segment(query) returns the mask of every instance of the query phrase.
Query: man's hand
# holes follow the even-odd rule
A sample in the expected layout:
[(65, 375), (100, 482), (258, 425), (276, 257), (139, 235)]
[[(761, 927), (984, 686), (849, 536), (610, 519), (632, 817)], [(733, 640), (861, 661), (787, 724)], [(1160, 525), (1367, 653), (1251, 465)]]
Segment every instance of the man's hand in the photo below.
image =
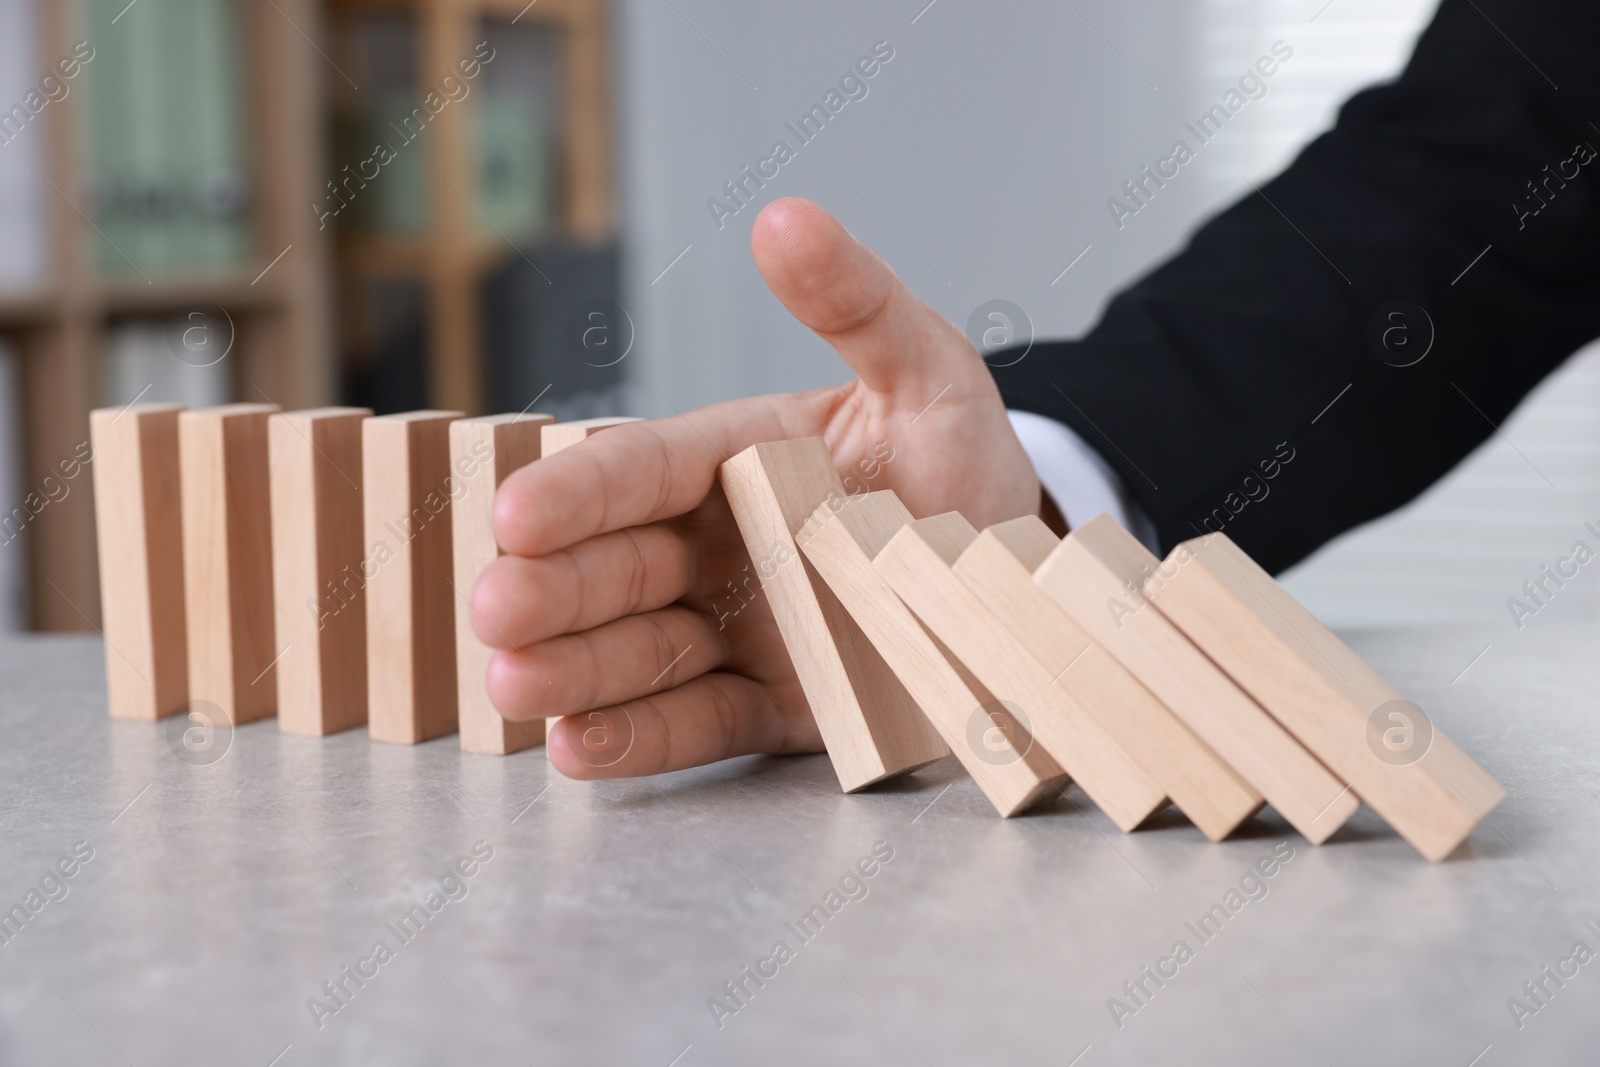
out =
[[(556, 768), (575, 779), (662, 773), (743, 754), (818, 752), (820, 736), (718, 481), (719, 464), (752, 444), (821, 435), (851, 491), (892, 488), (917, 517), (958, 509), (978, 527), (1039, 511), (1041, 486), (1011, 427), (990, 373), (959, 330), (912, 294), (881, 259), (814, 203), (788, 198), (768, 204), (754, 224), (751, 251), (771, 290), (795, 317), (833, 345), (860, 377), (840, 387), (727, 402), (670, 419), (617, 426), (510, 475), (497, 492), (493, 528), (505, 554), (486, 570), (473, 593), (473, 622), (480, 637), (498, 650), (489, 666), (488, 693), (505, 718), (519, 720), (590, 712), (551, 726), (547, 748)], [(611, 740), (602, 759), (584, 744), (587, 730)]]

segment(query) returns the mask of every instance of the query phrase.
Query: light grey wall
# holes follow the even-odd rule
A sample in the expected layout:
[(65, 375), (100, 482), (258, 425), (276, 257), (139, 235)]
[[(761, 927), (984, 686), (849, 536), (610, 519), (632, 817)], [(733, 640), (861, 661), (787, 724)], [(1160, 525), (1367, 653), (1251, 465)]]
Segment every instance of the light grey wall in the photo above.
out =
[[(959, 324), (984, 300), (1002, 296), (1023, 306), (1044, 335), (1078, 333), (1090, 323), (1107, 294), (1177, 242), (1201, 195), (1200, 182), (1174, 186), (1165, 214), (1116, 233), (1103, 203), (1138, 166), (1164, 150), (1185, 113), (1193, 65), (1185, 26), (1170, 3), (1078, 1), (1078, 7), (1128, 55), (1126, 60), (1069, 4), (1031, 0), (991, 6), (951, 0), (885, 3), (735, 4), (707, 0), (626, 0), (620, 17), (627, 293), (640, 338), (632, 367), (642, 400), (670, 413), (657, 388), (681, 408), (754, 393), (829, 385), (849, 376), (841, 360), (783, 312), (752, 267), (747, 237), (760, 203), (788, 194), (821, 202), (882, 254), (917, 292)], [(783, 125), (805, 112), (879, 39), (891, 43), (896, 56), (812, 143), (802, 147)], [(766, 155), (779, 138), (797, 148), (797, 156), (760, 194), (761, 200), (718, 228), (705, 204), (742, 166)], [(1089, 243), (1094, 249), (1055, 287), (1050, 282)], [(690, 251), (658, 281), (654, 280), (686, 246)]]

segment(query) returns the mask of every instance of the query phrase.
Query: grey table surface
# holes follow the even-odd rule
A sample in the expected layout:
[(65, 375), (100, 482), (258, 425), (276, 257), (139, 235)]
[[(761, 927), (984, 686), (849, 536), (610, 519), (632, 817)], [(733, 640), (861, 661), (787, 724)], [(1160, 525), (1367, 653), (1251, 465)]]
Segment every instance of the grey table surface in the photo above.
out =
[[(0, 907), (39, 906), (0, 948), (0, 1065), (612, 1064), (654, 1067), (760, 1063), (995, 1064), (1547, 1065), (1600, 1063), (1600, 962), (1577, 963), (1577, 941), (1600, 953), (1600, 921), (1598, 627), (1369, 630), (1345, 636), (1508, 788), (1508, 800), (1447, 863), (1427, 864), (1365, 808), (1324, 847), (1311, 848), (1268, 809), (1232, 840), (1213, 845), (1175, 814), (1123, 836), (1076, 791), (1024, 818), (1000, 820), (952, 760), (859, 795), (841, 796), (825, 757), (743, 759), (650, 780), (580, 784), (551, 772), (541, 748), (507, 758), (460, 755), (453, 737), (413, 747), (372, 744), (361, 731), (319, 740), (279, 735), (272, 720), (237, 729), (220, 759), (194, 766), (176, 757), (165, 725), (108, 721), (99, 641), (29, 637), (0, 642)], [(1188, 926), (1244, 880), (1252, 896), (1205, 942)], [(1108, 1005), (1146, 965), (1177, 971), (1130, 1013)], [(1578, 971), (1535, 1003), (1522, 990), (1548, 966)], [(839, 908), (805, 941), (790, 926), (816, 904)], [(735, 1001), (723, 988), (749, 967), (770, 975)], [(403, 941), (392, 924), (418, 903), (429, 921)], [(1244, 877), (1273, 851), (1291, 858), (1258, 884)], [(453, 881), (445, 876), (475, 850), (490, 857)], [(877, 849), (872, 878), (845, 878)], [(346, 995), (330, 999), (323, 983), (343, 978)], [(1159, 964), (1183, 940), (1187, 959)], [(1537, 1008), (1513, 1018), (1510, 997)]]

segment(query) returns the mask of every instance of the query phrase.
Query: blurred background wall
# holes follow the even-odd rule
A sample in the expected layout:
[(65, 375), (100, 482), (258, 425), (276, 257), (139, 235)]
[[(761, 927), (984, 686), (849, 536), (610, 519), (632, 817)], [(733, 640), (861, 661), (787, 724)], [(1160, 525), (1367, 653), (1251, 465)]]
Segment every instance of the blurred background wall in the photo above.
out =
[[(748, 258), (749, 226), (762, 203), (789, 194), (818, 200), (882, 253), (916, 291), (960, 325), (982, 301), (1003, 297), (1025, 308), (1039, 336), (1073, 336), (1090, 327), (1110, 294), (1178, 248), (1195, 224), (1283, 165), (1353, 90), (1394, 74), (1432, 12), (1432, 0), (1019, 0), (992, 6), (958, 0), (731, 4), (718, 0), (423, 0), (242, 3), (237, 0), (0, 0), (0, 109), (21, 101), (80, 39), (95, 50), (61, 99), (0, 133), (0, 499), (23, 505), (82, 436), (86, 407), (159, 399), (368, 404), (383, 412), (416, 407), (662, 415), (729, 398), (840, 382), (846, 367), (773, 301)], [(1331, 622), (1489, 621), (1515, 634), (1505, 602), (1600, 515), (1600, 361), (1589, 351), (1552, 378), (1485, 447), (1416, 504), (1335, 543), (1289, 575), (1289, 586)], [(0, 551), (0, 625), (81, 629), (95, 614), (86, 482), (29, 518)], [(1278, 40), (1294, 50), (1257, 99), (1120, 230), (1105, 202)], [(803, 144), (790, 129), (873, 47), (893, 55), (825, 128)], [(784, 140), (795, 152), (774, 178), (735, 201), (724, 188)], [(1579, 579), (1531, 623), (1595, 614), (1597, 590)]]

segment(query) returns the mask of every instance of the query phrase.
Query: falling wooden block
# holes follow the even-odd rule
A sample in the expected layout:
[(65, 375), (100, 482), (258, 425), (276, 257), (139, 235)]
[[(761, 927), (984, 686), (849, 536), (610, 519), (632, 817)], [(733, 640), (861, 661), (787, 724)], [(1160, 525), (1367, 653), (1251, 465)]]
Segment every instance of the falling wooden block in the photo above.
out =
[(1167, 802), (1163, 789), (1114, 741), (1094, 712), (1071, 688), (1052, 684), (1052, 674), (1015, 638), (978, 595), (951, 569), (958, 558), (978, 537), (978, 532), (957, 513), (948, 513), (902, 526), (874, 559), (875, 569), (935, 637), (1008, 709), (1097, 805), (1123, 830), (1131, 830)]
[(1180, 544), (1142, 588), (1146, 597), (1216, 663), (1429, 860), (1443, 860), (1505, 796), (1502, 787), (1292, 597), (1230, 539), (1219, 533)]
[(1115, 521), (1102, 514), (1071, 532), (1034, 570), (1033, 581), (1277, 809), (1291, 825), (1313, 843), (1321, 843), (1359, 808), (1359, 798), (1212, 662), (1158, 610), (1150, 610), (1140, 591), (1146, 578), (1156, 575), (1162, 562)]
[(1128, 757), (1143, 768), (1181, 811), (1210, 839), (1219, 841), (1262, 806), (1262, 797), (1203, 743), (1113, 657), (1032, 581), (1031, 570), (1057, 546), (1057, 538), (1039, 518), (1029, 516), (986, 529), (966, 548), (953, 568), (1025, 649), (1052, 674), (1052, 685), (1073, 694)]
[(541, 455), (548, 456), (580, 442), (600, 430), (640, 420), (635, 417), (603, 417), (559, 423), (549, 422), (544, 424), (541, 433)]
[(541, 429), (551, 428), (553, 416), (513, 414), (465, 419), (452, 423), (449, 430), (452, 472), (466, 488), (452, 504), (456, 629), (457, 681), (460, 744), (464, 752), (507, 755), (544, 742), (545, 720), (515, 722), (504, 719), (490, 702), (485, 681), (493, 651), (478, 638), (473, 627), (470, 597), (480, 575), (500, 554), (493, 530), (493, 505), (497, 488), (509, 474), (541, 457)]
[(455, 614), (450, 503), (462, 488), (451, 472), (448, 425), (463, 416), (459, 412), (421, 411), (367, 419), (363, 424), (364, 539), (368, 547), (366, 596), (369, 734), (375, 740), (414, 744), (450, 733), (457, 728)]
[(266, 404), (233, 404), (179, 414), (186, 617), (190, 699), (213, 702), (235, 726), (275, 714), (276, 704), (273, 585), (267, 421), (275, 409)]
[(873, 567), (872, 559), (899, 529), (914, 520), (893, 492), (883, 491), (829, 501), (818, 507), (795, 539), (809, 561), (1002, 816), (1016, 815), (1041, 799), (1053, 797), (1066, 783), (1061, 767), (995, 699), (930, 636)]
[(182, 404), (147, 404), (93, 411), (90, 419), (96, 523), (109, 710), (113, 718), (153, 720), (173, 714), (186, 707), (188, 692), (178, 420)]
[(845, 498), (844, 487), (821, 438), (755, 444), (721, 465), (721, 483), (843, 790), (852, 793), (880, 780), (908, 772), (949, 754), (949, 749), (849, 613), (798, 551), (793, 537), (825, 500)]
[(362, 423), (373, 414), (366, 408), (330, 407), (271, 415), (268, 424), (276, 635), (279, 657), (276, 666), (279, 728), (284, 732), (320, 736), (359, 726), (367, 721), (366, 629), (362, 494)]

